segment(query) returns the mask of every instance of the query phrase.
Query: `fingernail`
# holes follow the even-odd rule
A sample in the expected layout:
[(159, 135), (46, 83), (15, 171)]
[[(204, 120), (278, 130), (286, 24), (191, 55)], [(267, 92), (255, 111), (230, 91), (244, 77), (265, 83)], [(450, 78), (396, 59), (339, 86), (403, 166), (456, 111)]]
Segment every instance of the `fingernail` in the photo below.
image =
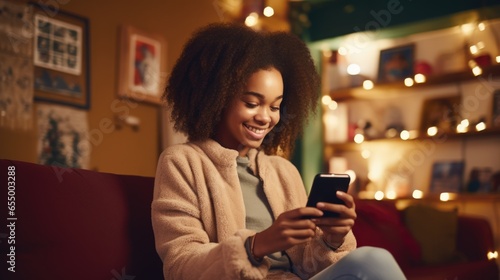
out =
[(318, 204), (317, 202), (317, 207), (323, 207), (326, 205), (324, 203), (320, 202)]

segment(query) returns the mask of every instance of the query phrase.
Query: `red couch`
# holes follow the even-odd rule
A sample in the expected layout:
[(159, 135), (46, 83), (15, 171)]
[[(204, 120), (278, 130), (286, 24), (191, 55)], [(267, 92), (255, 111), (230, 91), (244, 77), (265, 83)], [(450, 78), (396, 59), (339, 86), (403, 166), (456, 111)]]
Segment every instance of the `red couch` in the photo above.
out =
[[(367, 245), (385, 248), (392, 253), (407, 277), (412, 280), (422, 279), (431, 280), (475, 280), (480, 279), (499, 280), (499, 271), (496, 261), (487, 259), (487, 253), (495, 251), (494, 240), (490, 224), (486, 219), (476, 216), (468, 216), (455, 214), (455, 224), (456, 234), (452, 236), (453, 231), (446, 229), (438, 243), (424, 245), (425, 239), (415, 237), (416, 233), (411, 231), (408, 226), (409, 221), (405, 219), (405, 209), (401, 210), (396, 209), (395, 201), (357, 200), (356, 205), (357, 219), (353, 231), (357, 239), (358, 247)], [(452, 253), (447, 260), (439, 263), (425, 263), (423, 253), (423, 246), (429, 250), (429, 246), (440, 247), (440, 243), (445, 243), (454, 239)], [(442, 226), (450, 226), (449, 224), (443, 225), (436, 224), (437, 220), (432, 217), (427, 217), (429, 222), (423, 221), (424, 228), (422, 232), (430, 231), (437, 234), (429, 238), (439, 238), (436, 228)], [(435, 209), (427, 215), (446, 215), (453, 217), (451, 212), (442, 212)], [(411, 210), (423, 211), (432, 209), (426, 206), (417, 205)], [(444, 245), (443, 248), (451, 250)], [(439, 250), (442, 248), (430, 248)]]
[[(155, 250), (150, 215), (150, 208), (154, 178), (111, 174), (77, 169), (62, 168), (8, 160), (0, 160), (0, 180), (2, 188), (0, 195), (1, 206), (0, 219), (3, 223), (0, 234), (3, 234), (0, 245), (0, 279), (25, 280), (37, 279), (44, 280), (148, 280), (163, 279), (161, 261)], [(7, 203), (8, 199), (15, 202), (12, 215), (8, 214)], [(15, 222), (15, 226), (5, 234), (5, 222)], [(8, 176), (9, 166), (16, 167), (12, 176)], [(9, 194), (7, 181), (15, 182), (15, 189), (11, 185)], [(11, 260), (10, 251), (16, 255), (12, 258), (16, 263), (6, 263)], [(15, 273), (7, 270), (15, 264)], [(18, 220), (6, 220), (14, 217)], [(16, 242), (11, 244), (7, 240)]]
[[(5, 224), (0, 231), (0, 259), (1, 265), (0, 279), (79, 280), (148, 280), (163, 279), (161, 262), (154, 248), (154, 238), (151, 227), (150, 212), (154, 178), (106, 173), (77, 169), (64, 168), (0, 159), (0, 180), (1, 184), (0, 199), (3, 204), (0, 213), (0, 219)], [(433, 266), (423, 266), (419, 261), (418, 244), (408, 236), (408, 231), (402, 226), (400, 213), (393, 205), (375, 201), (357, 201), (358, 218), (354, 229), (359, 245), (372, 245), (386, 248), (396, 257), (409, 279), (498, 279), (498, 270), (495, 263), (486, 259), (486, 253), (494, 248), (490, 225), (484, 219), (472, 217), (460, 217), (457, 243), (468, 259), (462, 263)], [(14, 266), (15, 272), (8, 271)]]

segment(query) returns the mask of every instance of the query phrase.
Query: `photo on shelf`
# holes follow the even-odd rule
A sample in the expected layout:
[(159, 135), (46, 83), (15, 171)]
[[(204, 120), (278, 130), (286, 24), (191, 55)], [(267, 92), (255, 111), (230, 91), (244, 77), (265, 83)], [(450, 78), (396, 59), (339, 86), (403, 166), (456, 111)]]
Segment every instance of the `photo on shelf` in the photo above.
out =
[(378, 70), (378, 82), (383, 83), (401, 81), (408, 77), (412, 77), (414, 73), (414, 56), (415, 44), (410, 44), (408, 45), (400, 46), (383, 50), (380, 51), (379, 63)]
[(461, 100), (461, 96), (452, 96), (428, 99), (424, 101), (422, 109), (421, 118), (420, 131), (425, 134), (430, 127), (436, 127), (438, 133), (446, 133), (455, 132), (457, 125), (460, 121), (460, 112), (459, 112)]
[(462, 191), (464, 165), (464, 161), (442, 161), (440, 162), (435, 162), (432, 167), (430, 190), (431, 193), (435, 193), (450, 192), (457, 193)]

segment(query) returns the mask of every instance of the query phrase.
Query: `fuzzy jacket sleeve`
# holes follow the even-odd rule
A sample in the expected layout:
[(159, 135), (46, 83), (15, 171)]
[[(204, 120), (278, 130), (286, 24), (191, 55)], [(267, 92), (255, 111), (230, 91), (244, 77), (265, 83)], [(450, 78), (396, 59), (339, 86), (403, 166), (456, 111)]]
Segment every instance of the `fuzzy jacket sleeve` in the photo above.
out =
[(213, 226), (216, 222), (213, 207), (211, 203), (207, 189), (199, 186), (206, 183), (201, 173), (207, 173), (203, 166), (203, 161), (191, 158), (183, 153), (182, 149), (167, 149), (161, 156), (158, 164), (152, 208), (152, 221), (157, 251), (163, 262), (164, 274), (165, 279), (265, 279), (268, 269), (268, 263), (264, 262), (260, 267), (253, 267), (248, 260), (244, 245), (245, 238), (255, 233), (245, 229), (234, 230), (233, 235), (218, 241), (220, 233)]

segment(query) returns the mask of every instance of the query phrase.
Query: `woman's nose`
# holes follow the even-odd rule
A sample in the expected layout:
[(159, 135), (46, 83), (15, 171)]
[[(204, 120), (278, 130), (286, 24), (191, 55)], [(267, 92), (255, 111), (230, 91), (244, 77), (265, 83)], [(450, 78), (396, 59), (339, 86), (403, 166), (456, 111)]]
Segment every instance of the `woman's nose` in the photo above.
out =
[(263, 123), (267, 123), (271, 122), (271, 117), (269, 112), (268, 109), (264, 108), (263, 108), (259, 110), (259, 111), (255, 117), (256, 120)]

